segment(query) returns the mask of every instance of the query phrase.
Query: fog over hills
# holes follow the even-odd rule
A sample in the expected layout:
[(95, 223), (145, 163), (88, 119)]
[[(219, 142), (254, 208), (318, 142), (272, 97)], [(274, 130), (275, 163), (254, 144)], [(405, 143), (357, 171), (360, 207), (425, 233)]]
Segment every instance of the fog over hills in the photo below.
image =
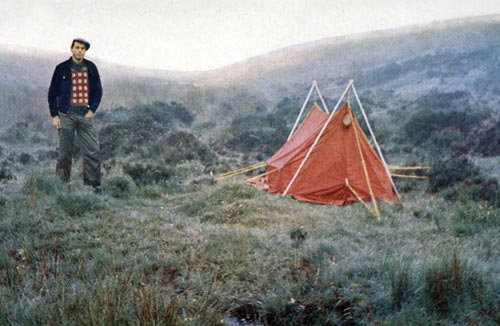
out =
[[(48, 112), (47, 93), (53, 71), (56, 65), (70, 57), (70, 52), (50, 52), (38, 49), (13, 46), (0, 46), (0, 104), (1, 122), (29, 113), (38, 112)], [(192, 81), (192, 74), (188, 73), (150, 70), (130, 67), (93, 58), (90, 52), (87, 58), (95, 62), (98, 66), (105, 93), (100, 107), (108, 108), (138, 103), (146, 103), (167, 98), (171, 100), (178, 100), (185, 92), (191, 90), (189, 86), (183, 85), (186, 79)]]
[(221, 84), (244, 84), (249, 90), (264, 91), (268, 97), (278, 99), (291, 93), (302, 95), (306, 86), (313, 80), (317, 80), (321, 88), (331, 95), (338, 96), (350, 78), (361, 88), (371, 88), (375, 91), (387, 91), (398, 96), (409, 97), (422, 94), (432, 89), (443, 91), (468, 90), (481, 99), (496, 97), (500, 94), (500, 82), (497, 71), (500, 63), (500, 15), (454, 20), (421, 26), (412, 26), (400, 29), (373, 32), (342, 37), (337, 37), (286, 48), (207, 73), (204, 77), (206, 82), (215, 82)]
[[(491, 104), (500, 103), (500, 78), (497, 70), (500, 65), (500, 15), (448, 21), (432, 24), (332, 38), (289, 47), (214, 70), (194, 73), (139, 69), (93, 59), (89, 51), (88, 57), (97, 63), (101, 73), (105, 91), (103, 107), (112, 107), (134, 103), (146, 103), (158, 100), (179, 101), (189, 104), (201, 102), (194, 98), (205, 96), (209, 88), (211, 97), (226, 93), (229, 86), (257, 96), (267, 103), (274, 104), (288, 96), (304, 97), (312, 80), (316, 80), (326, 97), (337, 98), (349, 80), (353, 78), (359, 90), (387, 98), (392, 101), (410, 100), (434, 90), (441, 92), (466, 91), (476, 100)], [(4, 116), (34, 107), (46, 109), (46, 93), (55, 65), (69, 57), (69, 51), (56, 53), (36, 49), (18, 48), (11, 46), (0, 46), (0, 112)], [(200, 104), (196, 109), (203, 110), (204, 106)]]

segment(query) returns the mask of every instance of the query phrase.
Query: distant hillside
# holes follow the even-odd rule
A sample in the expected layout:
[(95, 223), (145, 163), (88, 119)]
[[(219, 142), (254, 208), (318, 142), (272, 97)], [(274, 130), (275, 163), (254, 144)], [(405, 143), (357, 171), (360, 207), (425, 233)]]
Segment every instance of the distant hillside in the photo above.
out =
[[(270, 111), (285, 97), (295, 98), (297, 102), (304, 98), (312, 80), (317, 80), (320, 88), (327, 98), (336, 99), (350, 79), (354, 79), (360, 95), (369, 97), (373, 100), (393, 106), (402, 106), (431, 92), (438, 93), (466, 92), (469, 100), (493, 107), (500, 103), (500, 78), (497, 72), (500, 65), (500, 15), (449, 21), (433, 24), (326, 39), (290, 47), (252, 58), (220, 69), (204, 72), (190, 73), (132, 68), (95, 59), (101, 73), (105, 91), (102, 107), (107, 108), (164, 101), (178, 101), (204, 116), (214, 119), (229, 118), (248, 113), (264, 105)], [(56, 64), (68, 58), (69, 52), (54, 53), (33, 49), (0, 46), (0, 122), (36, 112), (45, 114), (47, 109), (46, 95), (52, 72)]]
[(393, 96), (408, 99), (424, 94), (432, 89), (445, 92), (467, 90), (479, 99), (498, 104), (500, 93), (500, 78), (497, 72), (500, 65), (500, 15), (490, 16), (449, 21), (433, 24), (326, 39), (290, 47), (256, 57), (207, 73), (203, 77), (202, 82), (221, 85), (243, 85), (253, 91), (264, 92), (269, 99), (278, 100), (292, 94), (303, 97), (312, 80), (317, 80), (321, 89), (329, 96), (337, 98), (349, 79), (354, 79), (358, 88), (365, 91), (370, 89), (378, 93), (389, 93)]
[[(0, 113), (9, 117), (29, 108), (39, 108), (47, 106), (46, 96), (52, 74), (56, 65), (70, 57), (69, 51), (57, 53), (44, 51), (39, 49), (8, 46), (0, 46), (0, 106)], [(189, 74), (177, 72), (146, 70), (100, 61), (89, 56), (89, 59), (97, 63), (105, 91), (102, 107), (125, 105), (130, 103), (147, 102), (162, 99), (167, 95), (178, 93), (179, 84), (185, 80)], [(182, 90), (188, 88), (183, 86)]]

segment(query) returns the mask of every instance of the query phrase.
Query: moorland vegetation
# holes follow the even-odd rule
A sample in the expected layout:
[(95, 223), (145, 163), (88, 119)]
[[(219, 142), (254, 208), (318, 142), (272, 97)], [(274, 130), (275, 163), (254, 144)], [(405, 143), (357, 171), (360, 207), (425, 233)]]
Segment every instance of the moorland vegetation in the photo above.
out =
[[(304, 67), (272, 76), (282, 84), (259, 93), (240, 88), (224, 88), (184, 85), (157, 80), (109, 81), (107, 86), (111, 97), (127, 84), (127, 101), (121, 103), (105, 102), (95, 118), (103, 154), (103, 194), (96, 194), (81, 183), (79, 157), (75, 159), (72, 182), (64, 185), (54, 176), (57, 136), (51, 127), (42, 86), (19, 86), (14, 74), (0, 93), (0, 309), (0, 325), (428, 325), (498, 325), (500, 321), (500, 273), (499, 116), (500, 92), (490, 68), (498, 66), (498, 48), (487, 42), (499, 35), (491, 33), (469, 44), (490, 44), (481, 50), (462, 51), (456, 40), (452, 48), (393, 63), (385, 62), (372, 69), (345, 63), (343, 74), (357, 77), (361, 99), (388, 163), (402, 165), (430, 165), (426, 180), (395, 179), (404, 200), (395, 204), (381, 203), (382, 218), (378, 221), (359, 204), (338, 207), (300, 202), (289, 197), (265, 193), (245, 183), (245, 178), (263, 171), (259, 170), (216, 183), (214, 175), (265, 160), (285, 142), (305, 95), (308, 83), (290, 82), (290, 88), (283, 88), (283, 76), (294, 76)], [(337, 102), (330, 91), (325, 100), (330, 108)], [(327, 89), (339, 83), (341, 78), (330, 80)], [(273, 100), (265, 95), (270, 91), (279, 98)], [(379, 38), (372, 43), (392, 44)], [(498, 30), (481, 25), (481, 31)], [(351, 46), (360, 50), (361, 42)]]

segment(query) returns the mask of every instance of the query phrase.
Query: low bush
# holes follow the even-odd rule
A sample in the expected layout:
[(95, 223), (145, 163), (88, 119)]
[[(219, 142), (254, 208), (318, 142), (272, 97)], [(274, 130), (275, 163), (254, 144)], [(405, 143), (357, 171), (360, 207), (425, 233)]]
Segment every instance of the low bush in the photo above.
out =
[(24, 165), (26, 165), (34, 163), (36, 161), (34, 157), (30, 154), (26, 153), (21, 153), (18, 158), (19, 162)]
[(468, 192), (471, 199), (478, 201), (484, 201), (493, 206), (500, 207), (500, 188), (499, 184), (497, 180), (492, 178), (481, 178), (479, 181), (467, 188), (467, 192)]
[(479, 171), (467, 157), (463, 156), (457, 158), (449, 157), (438, 160), (432, 164), (432, 168), (430, 169), (428, 174), (429, 178), (429, 187), (431, 192), (436, 192), (445, 188), (451, 187), (457, 183), (466, 180), (473, 180), (471, 179), (479, 176)]
[(163, 190), (160, 186), (156, 185), (146, 185), (144, 186), (139, 188), (137, 193), (140, 197), (148, 199), (158, 199), (162, 197)]
[(194, 120), (194, 115), (191, 110), (176, 102), (166, 103), (160, 102), (156, 102), (152, 104), (136, 106), (130, 109), (118, 108), (116, 113), (119, 117), (116, 122), (110, 118), (113, 114), (113, 112), (104, 115), (101, 119), (107, 123), (100, 128), (99, 135), (101, 146), (101, 150), (103, 159), (109, 159), (121, 154), (134, 154), (141, 157), (146, 156), (152, 157), (161, 153), (162, 149), (161, 147), (166, 134), (176, 129), (179, 124), (186, 126), (191, 125)]
[(40, 194), (49, 195), (54, 195), (60, 193), (63, 189), (63, 184), (60, 179), (53, 175), (44, 175), (39, 172), (32, 172), (25, 180), (23, 185), (22, 192), (26, 195), (33, 197)]
[(136, 184), (140, 185), (144, 185), (164, 183), (172, 176), (173, 172), (171, 168), (165, 165), (150, 163), (128, 163), (123, 166), (124, 172), (132, 178)]
[(481, 121), (481, 116), (478, 114), (473, 114), (466, 111), (458, 111), (438, 112), (425, 108), (416, 112), (402, 128), (407, 138), (407, 141), (415, 145), (427, 148), (432, 150), (447, 151), (467, 151), (471, 148), (467, 148), (464, 139), (476, 129), (474, 129)]
[(284, 120), (288, 125), (292, 126), (300, 111), (299, 111), (304, 101), (297, 97), (289, 98), (290, 97), (285, 97), (277, 104), (274, 110), (274, 115)]
[(8, 143), (15, 144), (20, 144), (28, 142), (28, 137), (30, 129), (29, 123), (27, 122), (17, 122), (13, 124), (8, 128), (6, 130), (2, 136), (1, 139)]
[(167, 164), (173, 164), (185, 161), (199, 160), (205, 165), (210, 165), (217, 161), (217, 157), (215, 153), (210, 150), (207, 145), (203, 143), (192, 134), (182, 131), (177, 131), (168, 134), (163, 143), (163, 151), (164, 159)]
[(116, 198), (127, 198), (134, 194), (136, 190), (136, 187), (133, 180), (130, 176), (126, 175), (116, 175), (110, 177), (105, 183), (104, 187), (105, 191), (111, 195)]
[(234, 135), (226, 142), (226, 146), (231, 150), (244, 153), (250, 153), (257, 152), (265, 154), (267, 156), (271, 155), (285, 143), (287, 135), (286, 129), (278, 129), (262, 128), (264, 129), (247, 130), (238, 134)]
[(15, 179), (15, 176), (12, 170), (11, 164), (10, 163), (6, 161), (2, 161), (0, 164), (0, 181), (7, 181)]
[(115, 157), (120, 153), (121, 147), (126, 140), (126, 137), (128, 133), (126, 129), (122, 128), (116, 124), (110, 124), (100, 129), (99, 134), (100, 150), (102, 159), (104, 160)]
[(475, 152), (483, 156), (500, 156), (500, 122), (497, 122), (496, 124), (484, 132), (482, 132), (475, 136), (471, 142)]
[(463, 156), (456, 158), (448, 158), (442, 159), (434, 163), (429, 173), (429, 190), (432, 192), (440, 192), (442, 196), (448, 200), (470, 200), (486, 202), (488, 205), (500, 207), (500, 185), (496, 179), (486, 177), (480, 174), (479, 169), (469, 160)]
[(52, 160), (56, 160), (58, 157), (58, 152), (55, 150), (39, 150), (35, 152), (35, 153), (39, 161)]
[(181, 104), (173, 101), (169, 104), (164, 102), (154, 102), (153, 104), (145, 106), (145, 114), (150, 114), (153, 119), (156, 123), (160, 123), (164, 125), (174, 124), (177, 121), (187, 126), (190, 126), (194, 120), (194, 115), (192, 111)]
[(93, 213), (102, 209), (103, 205), (101, 201), (92, 194), (82, 194), (74, 193), (68, 192), (70, 193), (63, 193), (57, 196), (56, 201), (59, 208), (60, 208), (70, 216), (74, 217), (82, 216), (88, 213)]
[(286, 140), (289, 131), (283, 118), (273, 114), (269, 114), (265, 116), (251, 115), (234, 120), (228, 130), (227, 140), (224, 141), (226, 147), (234, 151), (245, 153), (251, 153), (256, 151), (268, 155), (273, 154)]
[(433, 131), (429, 136), (427, 142), (428, 146), (426, 146), (431, 153), (440, 153), (447, 152), (451, 153), (455, 155), (460, 154), (467, 154), (470, 148), (464, 140), (467, 136), (459, 130), (451, 128), (450, 129), (446, 129), (438, 130)]

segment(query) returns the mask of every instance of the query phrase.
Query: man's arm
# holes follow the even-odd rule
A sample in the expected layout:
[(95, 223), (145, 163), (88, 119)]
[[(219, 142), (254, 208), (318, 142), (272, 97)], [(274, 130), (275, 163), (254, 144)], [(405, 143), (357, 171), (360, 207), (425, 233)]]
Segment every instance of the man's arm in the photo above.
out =
[(93, 65), (92, 63), (93, 69), (93, 77), (91, 81), (90, 79), (90, 86), (92, 89), (92, 95), (90, 99), (91, 101), (89, 104), (89, 111), (93, 115), (96, 111), (98, 108), (101, 101), (103, 92), (99, 73), (97, 68), (94, 63)]
[(59, 81), (60, 77), (59, 67), (56, 67), (53, 74), (49, 88), (48, 93), (48, 99), (50, 114), (53, 118), (59, 115), (58, 110), (57, 103), (58, 99), (57, 98), (59, 93), (60, 83)]

